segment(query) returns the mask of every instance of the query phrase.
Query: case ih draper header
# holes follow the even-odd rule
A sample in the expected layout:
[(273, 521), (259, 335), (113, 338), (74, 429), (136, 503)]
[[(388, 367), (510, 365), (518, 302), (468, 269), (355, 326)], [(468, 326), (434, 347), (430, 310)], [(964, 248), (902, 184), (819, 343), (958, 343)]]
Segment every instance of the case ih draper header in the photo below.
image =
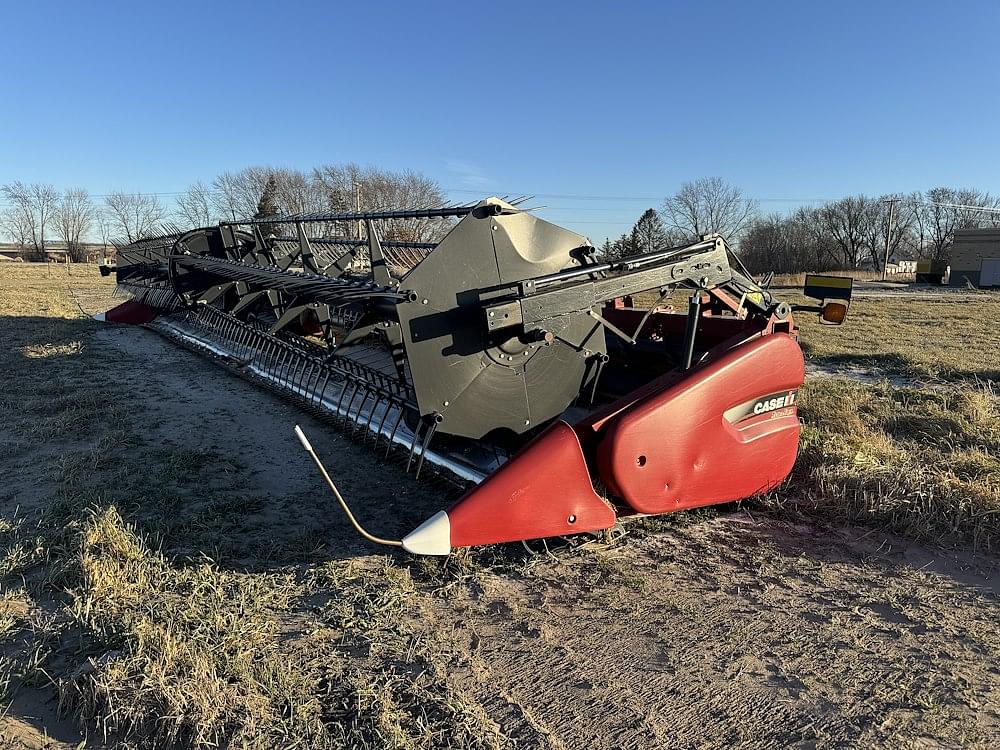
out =
[[(749, 277), (721, 237), (712, 234), (686, 246), (661, 249), (619, 261), (602, 260), (587, 239), (494, 197), (474, 205), (420, 210), (296, 215), (244, 220), (153, 238), (117, 248), (118, 286), (133, 298), (105, 315), (110, 321), (142, 323), (347, 426), (350, 431), (402, 456), (409, 471), (447, 477), (468, 488), (457, 502), (396, 542), (372, 537), (355, 521), (300, 429), (295, 430), (358, 530), (372, 541), (391, 543), (418, 554), (446, 554), (453, 548), (609, 529), (619, 514), (657, 514), (744, 498), (775, 487), (790, 473), (800, 437), (795, 398), (805, 373), (791, 308)], [(822, 304), (797, 308), (817, 312), (828, 322), (842, 323), (850, 297), (850, 280), (810, 277), (806, 291)], [(407, 236), (406, 223), (450, 222), (450, 231), (437, 243), (382, 239)], [(679, 287), (691, 290), (686, 312), (658, 307)], [(655, 303), (634, 308), (633, 297), (643, 292)]]

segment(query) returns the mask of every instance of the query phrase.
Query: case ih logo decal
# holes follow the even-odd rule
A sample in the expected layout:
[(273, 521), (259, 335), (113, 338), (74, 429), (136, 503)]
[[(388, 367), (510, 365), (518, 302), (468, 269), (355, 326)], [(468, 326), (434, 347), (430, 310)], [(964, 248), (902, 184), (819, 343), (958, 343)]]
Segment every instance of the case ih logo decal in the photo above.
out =
[(759, 414), (768, 412), (794, 404), (796, 393), (794, 390), (782, 395), (764, 400), (760, 400), (755, 403), (752, 410), (754, 414)]
[(795, 405), (797, 394), (796, 390), (782, 392), (768, 395), (734, 407), (725, 412), (725, 418), (732, 423), (738, 422), (744, 419), (779, 411)]

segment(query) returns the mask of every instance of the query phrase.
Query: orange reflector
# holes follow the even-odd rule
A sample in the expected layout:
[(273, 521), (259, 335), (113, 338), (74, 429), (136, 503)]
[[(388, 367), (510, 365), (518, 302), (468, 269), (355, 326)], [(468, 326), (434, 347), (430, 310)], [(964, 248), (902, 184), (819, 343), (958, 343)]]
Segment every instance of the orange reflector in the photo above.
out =
[(834, 301), (828, 301), (823, 306), (821, 317), (824, 322), (832, 324), (840, 324), (845, 321), (848, 310), (848, 306), (844, 302)]

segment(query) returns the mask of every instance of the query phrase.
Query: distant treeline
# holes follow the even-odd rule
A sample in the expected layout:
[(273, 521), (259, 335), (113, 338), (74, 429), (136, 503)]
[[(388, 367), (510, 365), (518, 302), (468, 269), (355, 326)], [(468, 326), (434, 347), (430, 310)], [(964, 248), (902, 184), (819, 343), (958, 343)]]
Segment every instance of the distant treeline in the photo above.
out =
[(684, 184), (678, 193), (666, 199), (659, 210), (647, 209), (638, 219), (631, 232), (606, 241), (602, 249), (607, 258), (623, 258), (660, 247), (681, 244), (713, 231), (722, 234), (738, 251), (751, 272), (797, 273), (802, 271), (881, 269), (888, 250), (889, 259), (920, 259), (947, 260), (956, 230), (1000, 226), (1000, 198), (978, 190), (940, 187), (921, 192), (870, 197), (862, 195), (847, 197), (815, 207), (802, 207), (790, 214), (760, 214), (757, 204), (738, 189), (715, 178)]
[[(935, 188), (922, 192), (875, 197), (853, 196), (784, 214), (761, 215), (757, 202), (717, 177), (685, 183), (657, 209), (647, 209), (629, 232), (603, 243), (604, 256), (613, 259), (683, 243), (712, 232), (723, 234), (753, 272), (797, 273), (806, 270), (850, 270), (881, 269), (888, 246), (889, 257), (947, 260), (956, 229), (1000, 226), (1000, 198), (974, 189)], [(44, 259), (53, 238), (64, 244), (74, 261), (87, 258), (86, 238), (106, 245), (118, 240), (130, 242), (161, 230), (166, 223), (181, 229), (210, 225), (221, 220), (289, 213), (435, 207), (446, 203), (444, 192), (433, 179), (411, 171), (396, 172), (349, 164), (322, 165), (307, 171), (263, 166), (222, 173), (208, 183), (198, 181), (169, 199), (157, 194), (117, 191), (94, 200), (85, 189), (75, 188), (60, 192), (50, 185), (15, 182), (0, 186), (0, 236), (14, 243), (26, 258)], [(385, 223), (381, 228), (386, 238), (419, 241), (437, 240), (451, 224), (445, 219)], [(346, 234), (359, 231), (354, 223), (335, 227), (312, 225), (311, 232)]]
[[(359, 208), (367, 210), (436, 207), (447, 202), (441, 188), (430, 178), (410, 171), (396, 172), (351, 164), (322, 165), (309, 171), (269, 167), (251, 167), (218, 175), (209, 183), (197, 182), (172, 198), (150, 193), (118, 191), (94, 199), (85, 189), (75, 188), (61, 192), (48, 184), (13, 182), (0, 186), (0, 235), (18, 246), (26, 259), (44, 259), (53, 238), (64, 243), (74, 261), (86, 260), (85, 238), (91, 238), (106, 246), (117, 241), (131, 242), (141, 237), (161, 233), (165, 225), (182, 229), (211, 225), (222, 219), (235, 219), (284, 213), (343, 212)], [(416, 241), (435, 239), (448, 226), (443, 220), (431, 219), (382, 226), (385, 236)], [(342, 233), (356, 231), (356, 224), (338, 228)], [(326, 227), (313, 227), (314, 231), (324, 231)]]

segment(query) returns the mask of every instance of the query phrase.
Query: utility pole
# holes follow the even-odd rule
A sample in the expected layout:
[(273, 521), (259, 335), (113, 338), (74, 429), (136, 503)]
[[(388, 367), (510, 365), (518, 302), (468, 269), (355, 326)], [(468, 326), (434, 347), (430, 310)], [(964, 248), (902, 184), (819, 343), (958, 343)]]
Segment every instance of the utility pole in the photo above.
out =
[(888, 201), (890, 207), (889, 209), (888, 224), (886, 236), (884, 261), (882, 275), (882, 281), (886, 281), (887, 277), (887, 268), (889, 260), (891, 240), (894, 218), (895, 209), (896, 203), (900, 200), (897, 198), (890, 198)]

